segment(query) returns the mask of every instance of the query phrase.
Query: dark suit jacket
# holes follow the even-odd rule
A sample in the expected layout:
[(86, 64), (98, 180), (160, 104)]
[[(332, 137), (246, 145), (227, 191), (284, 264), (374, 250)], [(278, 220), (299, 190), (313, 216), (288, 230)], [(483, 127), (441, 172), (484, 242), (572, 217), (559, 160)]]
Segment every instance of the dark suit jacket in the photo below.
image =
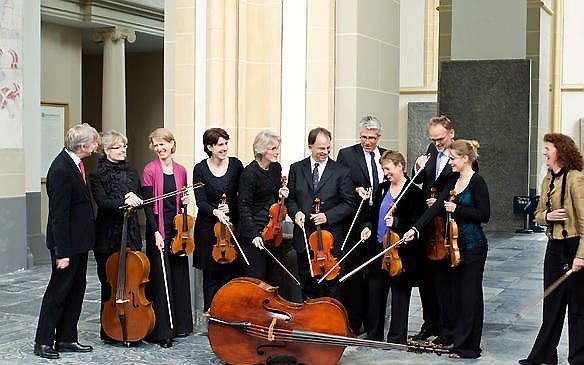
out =
[[(449, 163), (446, 164), (438, 178), (435, 181), (436, 165), (436, 161), (438, 152), (434, 144), (430, 144), (425, 154), (430, 153), (430, 156), (424, 168), (419, 174), (413, 182), (422, 184), (422, 190), (427, 198), (431, 196), (431, 188), (434, 187), (437, 189), (437, 197), (443, 189), (445, 184), (449, 179), (458, 175), (458, 173), (453, 172)], [(415, 165), (412, 168), (412, 176), (415, 176)]]
[[(327, 216), (327, 223), (320, 227), (330, 231), (334, 237), (334, 246), (333, 255), (337, 257), (340, 253), (340, 247), (346, 231), (347, 221), (355, 211), (354, 187), (348, 169), (329, 158), (316, 190), (313, 192), (312, 179), (312, 169), (310, 165), (310, 156), (291, 165), (288, 179), (289, 197), (285, 200), (289, 215), (293, 221), (296, 213), (300, 211), (304, 213), (306, 217), (305, 229), (308, 237), (315, 227), (309, 218), (314, 199), (318, 197), (322, 201), (321, 210)], [(305, 252), (305, 244), (302, 230), (295, 224), (293, 237), (294, 245), (297, 252)]]
[(63, 258), (87, 252), (93, 248), (95, 239), (94, 220), (89, 188), (84, 182), (81, 173), (69, 155), (63, 150), (53, 161), (48, 171), (46, 185), (49, 202), (49, 213), (48, 218), (46, 244), (55, 258)]

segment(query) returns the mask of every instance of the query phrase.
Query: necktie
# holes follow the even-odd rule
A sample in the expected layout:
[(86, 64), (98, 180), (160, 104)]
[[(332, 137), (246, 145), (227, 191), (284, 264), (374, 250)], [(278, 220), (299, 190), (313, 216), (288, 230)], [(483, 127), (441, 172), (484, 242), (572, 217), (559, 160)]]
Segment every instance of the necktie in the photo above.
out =
[(373, 185), (373, 193), (375, 194), (379, 184), (379, 179), (377, 167), (375, 161), (375, 154), (374, 152), (370, 152), (371, 164), (372, 177)]
[(312, 175), (313, 191), (316, 191), (318, 185), (319, 179), (319, 173), (318, 171), (319, 163), (315, 163)]
[(437, 156), (436, 162), (435, 175), (435, 180), (437, 180), (439, 176), (441, 171), (440, 170), (442, 156), (444, 156), (444, 154), (443, 152), (439, 152)]
[(85, 183), (86, 183), (86, 178), (84, 166), (83, 161), (80, 161), (78, 165), (82, 176)]

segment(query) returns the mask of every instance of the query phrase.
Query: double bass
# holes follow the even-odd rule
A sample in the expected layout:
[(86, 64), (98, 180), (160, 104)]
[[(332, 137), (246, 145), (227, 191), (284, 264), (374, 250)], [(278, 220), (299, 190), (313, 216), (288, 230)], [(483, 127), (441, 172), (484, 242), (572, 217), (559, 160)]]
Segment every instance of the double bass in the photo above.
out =
[(303, 303), (296, 303), (285, 300), (278, 293), (277, 289), (255, 278), (242, 277), (234, 279), (219, 289), (211, 304), (208, 326), (208, 335), (211, 348), (218, 357), (226, 363), (237, 365), (265, 364), (269, 362), (284, 363), (300, 363), (308, 365), (332, 365), (338, 362), (347, 346), (359, 346), (390, 350), (399, 350), (415, 352), (433, 352), (437, 354), (448, 353), (446, 349), (434, 348), (417, 344), (397, 344), (360, 339), (356, 338), (349, 326), (347, 312), (339, 301), (326, 297), (307, 300)]
[[(382, 242), (384, 250), (391, 247), (384, 255), (382, 259), (382, 270), (386, 270), (392, 278), (400, 274), (404, 271), (401, 259), (399, 255), (398, 245), (394, 245), (401, 239), (399, 235), (391, 229), (391, 227), (387, 226), (386, 231), (383, 237)], [(393, 203), (388, 213), (388, 214), (392, 215), (396, 205)]]
[[(311, 273), (315, 276), (321, 276), (328, 272), (332, 268), (336, 265), (336, 267), (326, 276), (326, 280), (333, 280), (340, 274), (340, 268), (337, 264), (336, 258), (332, 255), (332, 251), (334, 242), (334, 238), (331, 232), (321, 229), (320, 225), (316, 225), (316, 231), (310, 235), (308, 241), (310, 249), (312, 253), (310, 256)], [(316, 214), (320, 213), (320, 206), (321, 202), (319, 198), (314, 199), (314, 209)]]
[(124, 214), (120, 252), (111, 255), (106, 264), (107, 280), (112, 290), (110, 298), (104, 305), (101, 317), (102, 327), (106, 334), (114, 340), (122, 342), (127, 346), (132, 342), (138, 342), (154, 330), (155, 316), (151, 301), (146, 300), (144, 286), (149, 280), (150, 264), (148, 258), (141, 251), (133, 251), (127, 248), (127, 221), (132, 209), (127, 209)]
[[(226, 224), (221, 222), (217, 222), (214, 226), (214, 234), (217, 240), (213, 247), (212, 252), (212, 256), (215, 261), (220, 264), (228, 264), (233, 262), (237, 257), (237, 252), (234, 245), (231, 241), (231, 236), (230, 232), (233, 232), (235, 229), (232, 223), (228, 222), (230, 230), (226, 229)], [(226, 204), (226, 195), (224, 192), (221, 199), (221, 204)]]
[[(452, 218), (452, 214), (449, 212), (447, 215), (447, 219), (445, 237), (445, 246), (448, 252), (449, 260), (451, 267), (455, 267), (459, 265), (461, 260), (460, 251), (458, 245), (458, 227), (456, 221)], [(449, 201), (454, 202), (456, 194), (456, 190), (449, 191), (450, 197)]]
[(194, 251), (195, 246), (193, 236), (192, 238), (191, 232), (194, 226), (194, 218), (187, 213), (186, 206), (182, 206), (183, 211), (181, 214), (177, 214), (174, 219), (174, 226), (177, 233), (176, 234), (171, 243), (171, 252), (176, 255), (183, 256), (191, 255)]
[[(270, 219), (268, 223), (261, 233), (262, 238), (264, 242), (273, 242), (273, 247), (279, 247), (282, 242), (283, 238), (282, 223), (285, 218), (287, 213), (287, 209), (285, 205), (285, 197), (282, 196), (279, 202), (275, 203), (270, 207), (269, 211), (269, 215)], [(286, 177), (282, 175), (281, 182), (281, 187), (286, 187)]]
[[(442, 216), (438, 215), (439, 216), (434, 217), (432, 223), (432, 233), (430, 237), (426, 246), (426, 254), (429, 259), (435, 261), (441, 260), (445, 258), (447, 254), (445, 243), (445, 222)], [(431, 198), (436, 198), (437, 190), (434, 186), (431, 189)]]

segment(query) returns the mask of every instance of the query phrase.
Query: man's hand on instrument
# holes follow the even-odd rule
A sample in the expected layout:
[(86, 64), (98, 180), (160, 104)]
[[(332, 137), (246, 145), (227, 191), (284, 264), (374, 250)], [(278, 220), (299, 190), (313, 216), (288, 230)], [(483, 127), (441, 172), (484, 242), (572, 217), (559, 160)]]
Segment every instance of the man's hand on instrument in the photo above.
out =
[(426, 199), (426, 204), (429, 208), (430, 207), (434, 204), (437, 199), (435, 198), (430, 198)]
[(56, 269), (66, 269), (69, 265), (70, 260), (67, 256), (66, 258), (56, 259)]
[(283, 198), (288, 198), (289, 193), (289, 189), (286, 187), (281, 187), (279, 190), (279, 196), (280, 198), (285, 197)]
[(416, 172), (420, 170), (425, 165), (429, 158), (429, 156), (427, 155), (420, 155), (416, 160), (415, 164), (415, 168)]
[(414, 240), (416, 237), (416, 231), (412, 228), (410, 228), (403, 236), (404, 241), (408, 242)]
[(315, 224), (316, 225), (321, 225), (327, 223), (327, 218), (325, 214), (325, 213), (320, 212), (322, 213), (315, 214), (311, 214), (311, 218)]
[(218, 209), (225, 214), (229, 214), (230, 211), (229, 208), (228, 204), (219, 204), (217, 209)]
[(164, 249), (165, 243), (164, 245), (164, 240), (162, 237), (162, 236), (159, 231), (156, 231), (154, 235), (155, 235), (155, 242), (156, 246), (160, 249)]
[(559, 208), (561, 209), (555, 209), (551, 212), (547, 213), (546, 218), (548, 221), (566, 221), (568, 217), (564, 208)]
[(371, 195), (371, 190), (368, 188), (360, 187), (358, 187), (354, 189), (359, 195), (362, 199), (369, 199)]
[(137, 207), (141, 205), (142, 205), (142, 199), (141, 199), (133, 192), (129, 192), (125, 195), (125, 199), (124, 204), (129, 206), (132, 207)]
[(367, 227), (365, 227), (361, 232), (361, 237), (360, 235), (361, 240), (365, 241), (371, 237), (371, 229)]
[(452, 202), (446, 201), (444, 203), (444, 207), (447, 212), (452, 213), (456, 210), (457, 204)]
[(263, 241), (261, 237), (255, 237), (252, 241), (252, 242), (256, 248), (257, 248), (263, 251), (264, 247)]
[(393, 225), (393, 216), (388, 213), (384, 218), (385, 223), (386, 221), (386, 226), (388, 227), (392, 227)]
[(573, 272), (577, 272), (582, 269), (584, 268), (584, 259), (576, 257), (575, 257), (573, 261), (572, 268)]
[(305, 221), (305, 217), (304, 213), (299, 211), (299, 212), (296, 213), (294, 220), (297, 225), (301, 227), (304, 227)]

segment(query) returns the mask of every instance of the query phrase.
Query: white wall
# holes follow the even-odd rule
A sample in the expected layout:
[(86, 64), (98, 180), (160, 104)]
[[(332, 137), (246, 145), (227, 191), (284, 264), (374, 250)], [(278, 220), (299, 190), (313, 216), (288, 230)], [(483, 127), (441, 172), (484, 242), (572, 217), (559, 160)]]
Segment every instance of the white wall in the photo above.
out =
[(526, 0), (453, 0), (452, 33), (451, 60), (475, 59), (521, 59), (525, 58), (526, 42)]
[(425, 9), (425, 0), (408, 0), (400, 3), (400, 80), (400, 87), (424, 87), (424, 31)]

